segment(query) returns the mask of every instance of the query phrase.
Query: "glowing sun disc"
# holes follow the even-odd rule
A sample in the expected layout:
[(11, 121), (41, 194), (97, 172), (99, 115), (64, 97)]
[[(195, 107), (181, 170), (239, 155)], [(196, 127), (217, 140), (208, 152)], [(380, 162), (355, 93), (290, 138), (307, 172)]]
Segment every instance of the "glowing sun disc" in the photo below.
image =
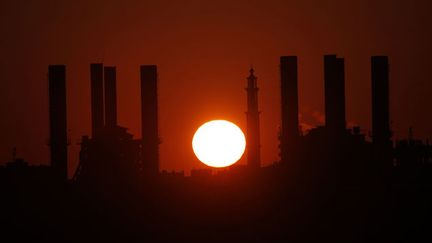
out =
[(224, 167), (232, 165), (241, 158), (245, 150), (246, 143), (244, 134), (238, 126), (231, 122), (224, 120), (214, 120), (205, 123), (198, 128), (194, 135), (192, 142), (193, 151), (199, 160), (205, 164), (212, 167)]

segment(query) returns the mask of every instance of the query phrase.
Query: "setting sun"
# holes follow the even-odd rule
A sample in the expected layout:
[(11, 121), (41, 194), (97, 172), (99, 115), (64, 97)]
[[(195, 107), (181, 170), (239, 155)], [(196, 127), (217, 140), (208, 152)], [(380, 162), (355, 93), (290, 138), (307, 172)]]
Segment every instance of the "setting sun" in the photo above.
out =
[(232, 165), (240, 159), (244, 152), (246, 144), (245, 137), (242, 131), (238, 126), (231, 122), (223, 120), (213, 120), (202, 125), (195, 133), (192, 142), (193, 151), (199, 160), (205, 164), (212, 167), (224, 167)]

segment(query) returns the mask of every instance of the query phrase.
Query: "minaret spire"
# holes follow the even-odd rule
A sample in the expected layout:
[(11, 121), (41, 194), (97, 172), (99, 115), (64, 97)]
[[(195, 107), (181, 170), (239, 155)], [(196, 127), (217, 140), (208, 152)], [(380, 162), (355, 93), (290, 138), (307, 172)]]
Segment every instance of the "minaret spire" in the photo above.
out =
[(258, 95), (257, 78), (254, 74), (255, 70), (251, 65), (250, 74), (247, 78), (247, 85), (246, 89), (247, 93), (247, 103), (248, 109), (246, 113), (247, 119), (247, 144), (246, 142), (247, 150), (247, 161), (248, 167), (256, 168), (260, 167), (260, 129), (259, 120), (258, 99)]

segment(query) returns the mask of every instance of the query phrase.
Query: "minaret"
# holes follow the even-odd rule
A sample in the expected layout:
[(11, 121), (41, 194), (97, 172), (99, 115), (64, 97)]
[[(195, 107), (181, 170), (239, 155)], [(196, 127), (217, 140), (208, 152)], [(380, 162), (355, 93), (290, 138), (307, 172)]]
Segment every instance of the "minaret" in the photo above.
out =
[(247, 119), (247, 144), (246, 142), (247, 150), (247, 163), (248, 167), (255, 168), (260, 167), (260, 129), (259, 120), (258, 99), (258, 95), (257, 78), (254, 74), (254, 70), (255, 69), (251, 68), (249, 77), (247, 79), (247, 89), (246, 87), (247, 95), (247, 105), (248, 109), (246, 113)]

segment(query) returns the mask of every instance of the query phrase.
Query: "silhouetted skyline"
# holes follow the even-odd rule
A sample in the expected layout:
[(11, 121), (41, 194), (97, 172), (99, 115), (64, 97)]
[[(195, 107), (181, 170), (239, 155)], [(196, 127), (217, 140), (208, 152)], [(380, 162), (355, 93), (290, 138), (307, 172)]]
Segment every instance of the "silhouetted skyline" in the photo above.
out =
[[(79, 153), (81, 135), (91, 133), (90, 88), (88, 82), (88, 64), (102, 62), (107, 66), (116, 65), (117, 71), (118, 122), (135, 134), (141, 134), (140, 113), (139, 66), (148, 63), (157, 63), (160, 73), (160, 136), (163, 142), (160, 146), (161, 169), (187, 170), (201, 166), (195, 159), (190, 145), (191, 137), (198, 126), (208, 119), (221, 118), (232, 120), (246, 131), (244, 89), (244, 73), (252, 64), (259, 69), (260, 82), (261, 155), (263, 164), (270, 164), (278, 159), (277, 135), (280, 123), (278, 57), (282, 55), (298, 55), (300, 125), (307, 127), (323, 124), (324, 108), (323, 55), (335, 53), (346, 59), (346, 125), (359, 125), (367, 135), (371, 129), (370, 55), (388, 55), (391, 60), (392, 80), (389, 96), (393, 99), (410, 101), (397, 105), (390, 104), (392, 127), (396, 138), (408, 137), (408, 127), (413, 126), (414, 135), (421, 138), (432, 137), (431, 120), (428, 110), (431, 71), (429, 65), (431, 37), (430, 1), (419, 0), (408, 3), (401, 1), (381, 1), (370, 4), (363, 1), (259, 1), (219, 1), (213, 4), (192, 0), (185, 2), (145, 2), (129, 1), (108, 3), (101, 1), (68, 3), (44, 1), (33, 3), (4, 2), (1, 9), (3, 38), (0, 46), (3, 57), (0, 69), (0, 114), (4, 114), (0, 131), (3, 137), (0, 143), (0, 162), (9, 161), (11, 148), (16, 146), (18, 155), (35, 164), (48, 164), (50, 151), (47, 146), (48, 122), (46, 68), (49, 64), (65, 64), (68, 68), (68, 136), (71, 142), (70, 149), (74, 156)], [(69, 157), (72, 171), (77, 165), (78, 157)], [(177, 117), (179, 111), (183, 116)]]
[[(431, 242), (430, 217), (432, 210), (432, 115), (431, 111), (432, 2), (426, 0), (400, 1), (285, 0), (155, 1), (55, 1), (1, 1), (0, 6), (0, 121), (0, 223), (0, 242), (312, 242)], [(192, 138), (197, 128), (208, 120), (226, 119), (239, 126), (246, 135), (246, 152), (236, 164), (222, 169), (210, 168), (199, 161), (192, 150)]]
[(141, 75), (142, 137), (136, 138), (117, 122), (116, 67), (104, 67), (104, 63), (90, 64), (89, 83), (92, 88), (92, 136), (83, 135), (80, 142), (79, 163), (71, 179), (67, 178), (67, 150), (69, 143), (67, 136), (66, 65), (48, 65), (50, 145), (51, 160), (49, 166), (35, 166), (18, 157), (14, 147), (11, 161), (0, 167), (0, 192), (7, 200), (1, 202), (1, 207), (9, 209), (1, 216), (7, 228), (0, 238), (30, 241), (41, 240), (51, 242), (68, 240), (90, 242), (100, 239), (144, 241), (202, 241), (203, 237), (212, 241), (229, 240), (257, 240), (263, 242), (278, 240), (311, 242), (333, 239), (353, 242), (371, 238), (379, 241), (396, 242), (402, 239), (413, 240), (412, 232), (426, 240), (427, 219), (420, 215), (429, 211), (431, 199), (428, 189), (432, 183), (432, 145), (414, 138), (412, 128), (406, 140), (393, 140), (389, 124), (389, 62), (387, 56), (371, 56), (371, 68), (373, 140), (369, 142), (359, 126), (345, 127), (344, 59), (331, 55), (324, 55), (325, 109), (329, 117), (324, 126), (317, 126), (304, 133), (299, 125), (298, 103), (297, 56), (280, 56), (281, 128), (279, 135), (280, 160), (270, 165), (260, 166), (259, 108), (257, 78), (251, 68), (246, 87), (248, 132), (247, 166), (239, 164), (213, 173), (211, 169), (193, 169), (190, 176), (173, 171), (160, 171), (158, 115), (158, 69), (156, 65), (142, 65), (139, 70)]

